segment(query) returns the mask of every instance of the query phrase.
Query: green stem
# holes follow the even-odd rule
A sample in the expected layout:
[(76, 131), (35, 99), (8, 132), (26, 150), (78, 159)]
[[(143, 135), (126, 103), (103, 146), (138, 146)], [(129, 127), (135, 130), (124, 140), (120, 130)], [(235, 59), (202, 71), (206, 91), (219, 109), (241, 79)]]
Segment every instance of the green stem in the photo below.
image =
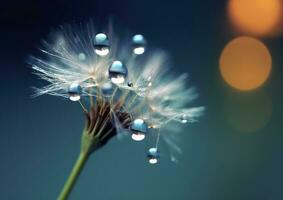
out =
[(58, 200), (66, 200), (69, 196), (80, 174), (88, 158), (89, 154), (86, 152), (81, 152), (73, 168), (71, 173), (66, 182), (58, 198)]
[(86, 129), (85, 129), (82, 135), (81, 146), (81, 150), (77, 160), (60, 194), (57, 200), (67, 200), (79, 176), (87, 160), (90, 155), (95, 149), (99, 141), (98, 138), (95, 137), (88, 133)]

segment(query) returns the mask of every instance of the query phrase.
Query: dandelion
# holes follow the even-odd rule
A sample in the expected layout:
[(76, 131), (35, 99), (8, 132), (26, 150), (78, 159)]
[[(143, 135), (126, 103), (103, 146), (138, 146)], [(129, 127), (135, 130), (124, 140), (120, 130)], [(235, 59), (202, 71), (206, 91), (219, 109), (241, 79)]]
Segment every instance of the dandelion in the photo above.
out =
[(148, 137), (153, 138), (153, 143), (147, 153), (148, 163), (157, 164), (160, 157), (160, 147), (161, 139), (169, 146), (172, 160), (176, 160), (175, 153), (181, 153), (176, 132), (182, 123), (196, 122), (198, 118), (202, 113), (205, 107), (188, 107), (190, 102), (197, 98), (195, 88), (186, 88), (186, 80), (188, 76), (184, 74), (175, 79), (168, 72), (168, 60), (163, 52), (148, 48), (144, 35), (137, 34), (130, 38), (128, 43), (119, 41), (112, 32), (95, 32), (93, 25), (90, 23), (85, 26), (63, 26), (57, 31), (51, 34), (48, 40), (43, 41), (43, 47), (40, 55), (31, 57), (30, 63), (34, 73), (46, 82), (46, 86), (35, 89), (35, 96), (45, 95), (45, 94), (62, 97), (78, 103), (82, 108), (86, 118), (85, 126), (82, 133), (81, 150), (77, 161), (58, 199), (62, 200), (67, 199), (86, 161), (91, 154), (102, 147), (114, 136), (128, 136), (138, 143)]

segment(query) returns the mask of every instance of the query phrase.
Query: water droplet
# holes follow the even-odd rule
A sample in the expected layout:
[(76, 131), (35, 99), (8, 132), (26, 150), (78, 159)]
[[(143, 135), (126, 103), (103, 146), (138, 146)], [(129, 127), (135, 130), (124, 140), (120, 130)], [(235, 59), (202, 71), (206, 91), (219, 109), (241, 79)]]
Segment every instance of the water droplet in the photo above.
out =
[(187, 115), (185, 114), (183, 114), (181, 118), (181, 123), (185, 123), (184, 124), (188, 122)]
[(86, 55), (84, 53), (80, 53), (78, 54), (78, 58), (80, 61), (84, 61), (86, 59)]
[(108, 82), (104, 83), (101, 87), (101, 91), (103, 95), (107, 97), (112, 96), (114, 90), (113, 85), (111, 82)]
[(154, 124), (152, 124), (147, 127), (151, 129), (156, 129), (158, 127)]
[(129, 86), (127, 87), (133, 87), (133, 82), (129, 81), (128, 81), (127, 85)]
[(109, 77), (111, 81), (115, 84), (120, 84), (124, 83), (125, 80), (127, 76), (128, 72), (127, 67), (120, 61), (116, 60), (110, 65), (109, 70)]
[(133, 50), (134, 54), (139, 55), (143, 54), (145, 51), (146, 41), (143, 35), (137, 34), (138, 35), (134, 35), (132, 39), (133, 46)]
[(132, 123), (130, 128), (132, 132), (132, 139), (136, 141), (142, 141), (145, 137), (146, 132), (147, 134), (147, 124), (143, 121), (145, 120), (139, 119), (135, 119)]
[(104, 56), (108, 55), (108, 54), (110, 50), (110, 45), (109, 40), (106, 34), (102, 33), (98, 33), (100, 34), (96, 34), (94, 39), (94, 43), (95, 53), (100, 56)]
[(77, 101), (81, 99), (80, 98), (82, 93), (82, 87), (77, 83), (72, 83), (69, 87), (68, 89), (69, 99), (73, 101)]
[(150, 148), (148, 151), (147, 155), (149, 163), (152, 164), (156, 164), (158, 162), (159, 156), (160, 158), (159, 152), (157, 148)]

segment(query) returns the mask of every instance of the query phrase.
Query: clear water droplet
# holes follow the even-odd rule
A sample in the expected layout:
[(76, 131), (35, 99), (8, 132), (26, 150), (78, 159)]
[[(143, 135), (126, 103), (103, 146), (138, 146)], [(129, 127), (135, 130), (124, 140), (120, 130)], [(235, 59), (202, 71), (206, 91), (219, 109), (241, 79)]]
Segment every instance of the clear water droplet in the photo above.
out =
[(103, 95), (103, 96), (107, 97), (112, 96), (114, 89), (113, 84), (111, 82), (108, 82), (104, 83), (101, 87), (101, 91)]
[(148, 151), (147, 155), (148, 161), (150, 164), (155, 164), (157, 163), (160, 156), (159, 152), (157, 148), (150, 148)]
[(135, 119), (132, 123), (130, 127), (130, 128), (132, 132), (132, 139), (136, 141), (142, 141), (144, 139), (147, 132), (147, 124), (143, 121), (145, 120), (139, 119)]
[(95, 53), (100, 56), (105, 56), (109, 54), (110, 50), (110, 43), (108, 38), (106, 34), (102, 33), (99, 33), (95, 35), (94, 41), (94, 45)]
[(133, 46), (133, 50), (134, 54), (139, 55), (143, 54), (145, 51), (146, 41), (143, 35), (139, 34), (135, 35), (134, 35), (132, 39)]
[(69, 98), (71, 101), (76, 101), (80, 100), (80, 99), (82, 92), (82, 87), (77, 83), (73, 83), (69, 86), (68, 90)]
[(127, 85), (129, 86), (127, 87), (133, 87), (133, 82), (129, 81), (128, 81)]
[(127, 67), (120, 61), (116, 60), (110, 66), (108, 72), (110, 80), (115, 84), (120, 84), (124, 83), (128, 73)]
[(188, 122), (187, 115), (185, 114), (183, 114), (181, 118), (181, 123), (185, 123), (184, 124)]

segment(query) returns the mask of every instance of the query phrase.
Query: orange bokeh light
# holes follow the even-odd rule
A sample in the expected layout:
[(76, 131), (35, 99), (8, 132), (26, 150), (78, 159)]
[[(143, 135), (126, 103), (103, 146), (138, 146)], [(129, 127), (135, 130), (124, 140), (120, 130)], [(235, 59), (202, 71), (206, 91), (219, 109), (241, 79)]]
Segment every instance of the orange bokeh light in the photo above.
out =
[(241, 31), (252, 34), (257, 35), (268, 35), (272, 33), (274, 29), (275, 29), (279, 26), (282, 15), (282, 4), (281, 0), (230, 0), (228, 4), (228, 12), (233, 25)]
[(272, 63), (271, 56), (268, 49), (263, 43), (258, 40), (254, 39), (250, 37), (240, 37), (231, 41), (224, 49), (221, 55), (220, 60), (220, 71), (222, 76), (227, 83), (231, 86), (239, 90), (252, 90), (257, 88), (265, 82), (269, 76), (271, 71)]

